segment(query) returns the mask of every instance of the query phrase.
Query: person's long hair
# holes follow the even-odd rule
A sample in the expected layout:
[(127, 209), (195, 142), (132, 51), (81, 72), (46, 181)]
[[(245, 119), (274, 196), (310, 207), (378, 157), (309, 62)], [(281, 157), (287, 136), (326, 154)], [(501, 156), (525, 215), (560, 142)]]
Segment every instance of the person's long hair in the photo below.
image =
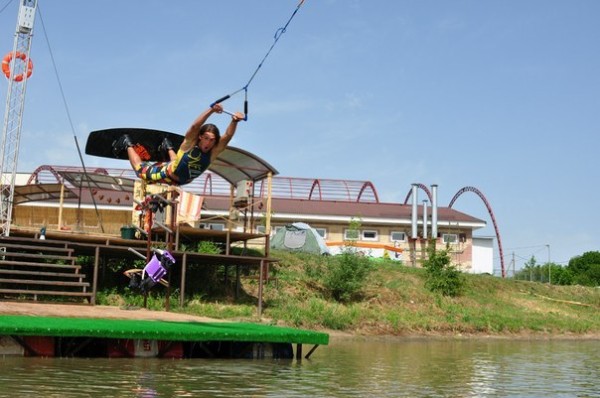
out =
[(215, 136), (215, 145), (216, 147), (219, 143), (220, 139), (220, 132), (217, 126), (213, 124), (209, 123), (202, 125), (199, 131), (199, 137), (203, 135), (204, 133), (209, 132), (214, 134)]

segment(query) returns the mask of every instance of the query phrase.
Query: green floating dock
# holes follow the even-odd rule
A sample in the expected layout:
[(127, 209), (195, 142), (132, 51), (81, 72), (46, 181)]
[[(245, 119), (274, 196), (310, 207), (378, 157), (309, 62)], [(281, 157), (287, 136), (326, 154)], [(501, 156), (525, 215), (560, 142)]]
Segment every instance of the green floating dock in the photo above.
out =
[(122, 339), (133, 339), (199, 342), (214, 341), (280, 343), (327, 345), (329, 341), (329, 335), (325, 333), (282, 327), (248, 323), (220, 322), (216, 323), (137, 320), (86, 318), (49, 317), (31, 316), (1, 315), (0, 320), (0, 336), (33, 336), (78, 337)]

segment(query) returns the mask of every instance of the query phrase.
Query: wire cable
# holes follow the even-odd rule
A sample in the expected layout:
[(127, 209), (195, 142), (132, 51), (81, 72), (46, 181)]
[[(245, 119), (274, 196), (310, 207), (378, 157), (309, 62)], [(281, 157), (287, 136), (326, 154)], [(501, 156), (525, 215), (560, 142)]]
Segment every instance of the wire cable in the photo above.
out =
[[(274, 40), (272, 44), (254, 71), (246, 84), (241, 88), (237, 90), (232, 93), (220, 98), (212, 103), (210, 106), (211, 107), (224, 101), (244, 90), (245, 95), (244, 104), (244, 121), (247, 121), (248, 117), (248, 88), (251, 83), (277, 43), (283, 34), (286, 32), (287, 28), (298, 11), (303, 4), (305, 0), (300, 0), (296, 8), (292, 14), (283, 27), (278, 28), (274, 35)], [(228, 114), (233, 115), (233, 113), (224, 109), (223, 111)]]
[[(52, 50), (39, 5), (38, 3), (37, 9), (41, 23), (44, 35), (48, 48), (54, 71), (57, 81), (66, 113), (73, 136), (82, 167), (83, 171), (94, 206), (95, 211), (99, 221), (102, 233), (104, 233), (104, 229), (101, 215), (99, 212), (94, 196), (87, 171), (77, 137), (71, 116), (66, 98)], [(78, 203), (78, 207), (80, 210), (81, 202), (81, 184), (79, 187)]]
[(0, 13), (1, 13), (14, 1), (12, 0), (8, 0), (6, 4), (1, 8), (0, 9)]

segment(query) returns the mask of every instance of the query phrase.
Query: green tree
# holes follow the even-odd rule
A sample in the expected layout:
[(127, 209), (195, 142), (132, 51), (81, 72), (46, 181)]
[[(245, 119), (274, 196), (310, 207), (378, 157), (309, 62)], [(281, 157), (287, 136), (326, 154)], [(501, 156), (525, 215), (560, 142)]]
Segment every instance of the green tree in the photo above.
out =
[(514, 278), (518, 280), (540, 281), (540, 277), (541, 273), (537, 264), (536, 260), (534, 256), (533, 256), (525, 263), (523, 268), (515, 273)]
[(532, 256), (524, 265), (522, 269), (516, 272), (514, 278), (518, 280), (525, 280), (546, 283), (550, 282), (557, 285), (568, 285), (572, 284), (573, 278), (572, 272), (566, 268), (562, 267), (558, 264), (554, 263), (547, 263), (538, 265), (534, 256)]
[(339, 302), (349, 302), (357, 297), (362, 289), (368, 275), (371, 269), (369, 259), (357, 252), (353, 243), (360, 239), (360, 233), (361, 223), (360, 218), (352, 218), (345, 236), (345, 246), (341, 254), (333, 257), (329, 262), (328, 267), (324, 269), (321, 278), (324, 287), (332, 298)]
[(563, 285), (573, 285), (573, 276), (572, 271), (565, 267), (551, 263), (552, 284)]
[(423, 265), (426, 270), (427, 274), (425, 285), (430, 291), (440, 293), (446, 296), (454, 297), (461, 295), (464, 285), (464, 281), (463, 276), (457, 268), (451, 264), (448, 248), (440, 251), (435, 250), (434, 245), (430, 245), (428, 249), (428, 258), (424, 261)]
[(322, 282), (324, 287), (334, 300), (341, 302), (350, 302), (358, 296), (362, 289), (371, 270), (370, 263), (368, 258), (345, 250), (342, 254), (332, 257), (322, 277)]
[(350, 222), (349, 223), (348, 229), (345, 234), (345, 239), (347, 248), (349, 247), (347, 246), (352, 246), (352, 243), (358, 241), (360, 237), (361, 220), (360, 219), (352, 218)]
[(571, 273), (573, 277), (573, 283), (588, 286), (600, 286), (600, 252), (596, 251), (591, 251), (589, 252), (585, 252), (583, 255), (572, 258), (569, 262), (567, 268)]

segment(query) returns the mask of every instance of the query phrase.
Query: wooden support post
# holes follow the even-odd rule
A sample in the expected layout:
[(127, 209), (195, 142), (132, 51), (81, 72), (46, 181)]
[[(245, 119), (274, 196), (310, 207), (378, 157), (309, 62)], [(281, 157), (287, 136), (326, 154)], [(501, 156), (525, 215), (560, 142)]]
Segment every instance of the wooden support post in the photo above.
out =
[(165, 299), (165, 311), (167, 311), (167, 313), (170, 309), (170, 303), (171, 283), (171, 278), (172, 270), (169, 270), (167, 278), (166, 296)]
[(236, 265), (235, 266), (235, 287), (234, 296), (235, 300), (238, 300), (239, 298), (240, 287), (241, 283), (240, 276), (240, 265), (238, 264)]
[[(150, 209), (145, 209), (145, 212), (149, 212), (148, 223), (147, 237), (146, 254), (146, 264), (149, 263), (152, 255), (152, 250), (151, 246), (152, 240), (152, 230), (153, 220), (154, 216)], [(143, 295), (144, 299), (143, 300), (143, 308), (147, 308), (147, 304), (148, 292), (144, 291)]]
[(262, 310), (263, 304), (262, 300), (263, 292), (263, 278), (264, 280), (263, 271), (264, 260), (260, 261), (259, 279), (258, 300), (258, 316), (262, 318)]
[(187, 259), (187, 253), (184, 252), (183, 257), (182, 255), (181, 274), (180, 296), (180, 306), (183, 307), (184, 303), (185, 288)]
[(226, 234), (225, 255), (230, 255), (231, 234), (231, 233), (230, 229), (227, 229)]
[(319, 346), (318, 344), (314, 346), (313, 346), (311, 350), (308, 352), (304, 358), (307, 359), (309, 359), (312, 354)]
[(59, 204), (59, 208), (58, 221), (57, 230), (60, 231), (62, 226), (63, 202), (64, 204), (64, 181), (61, 185), (60, 197)]
[(90, 305), (95, 305), (97, 290), (98, 271), (100, 256), (100, 247), (96, 245), (95, 251), (94, 272), (93, 270), (92, 292), (92, 296), (90, 300)]
[(270, 240), (271, 226), (272, 192), (272, 172), (269, 172), (267, 178), (267, 202), (265, 212), (265, 235), (266, 233), (265, 240), (265, 257), (269, 257), (270, 253)]
[(271, 228), (271, 213), (272, 207), (271, 209), (272, 203), (272, 172), (269, 172), (267, 176), (267, 200), (265, 212), (265, 233), (270, 236)]
[(230, 196), (229, 213), (227, 221), (226, 241), (225, 248), (225, 255), (229, 255), (230, 253), (231, 231), (233, 227), (233, 222), (232, 222), (234, 207), (234, 189), (233, 185), (230, 185)]

